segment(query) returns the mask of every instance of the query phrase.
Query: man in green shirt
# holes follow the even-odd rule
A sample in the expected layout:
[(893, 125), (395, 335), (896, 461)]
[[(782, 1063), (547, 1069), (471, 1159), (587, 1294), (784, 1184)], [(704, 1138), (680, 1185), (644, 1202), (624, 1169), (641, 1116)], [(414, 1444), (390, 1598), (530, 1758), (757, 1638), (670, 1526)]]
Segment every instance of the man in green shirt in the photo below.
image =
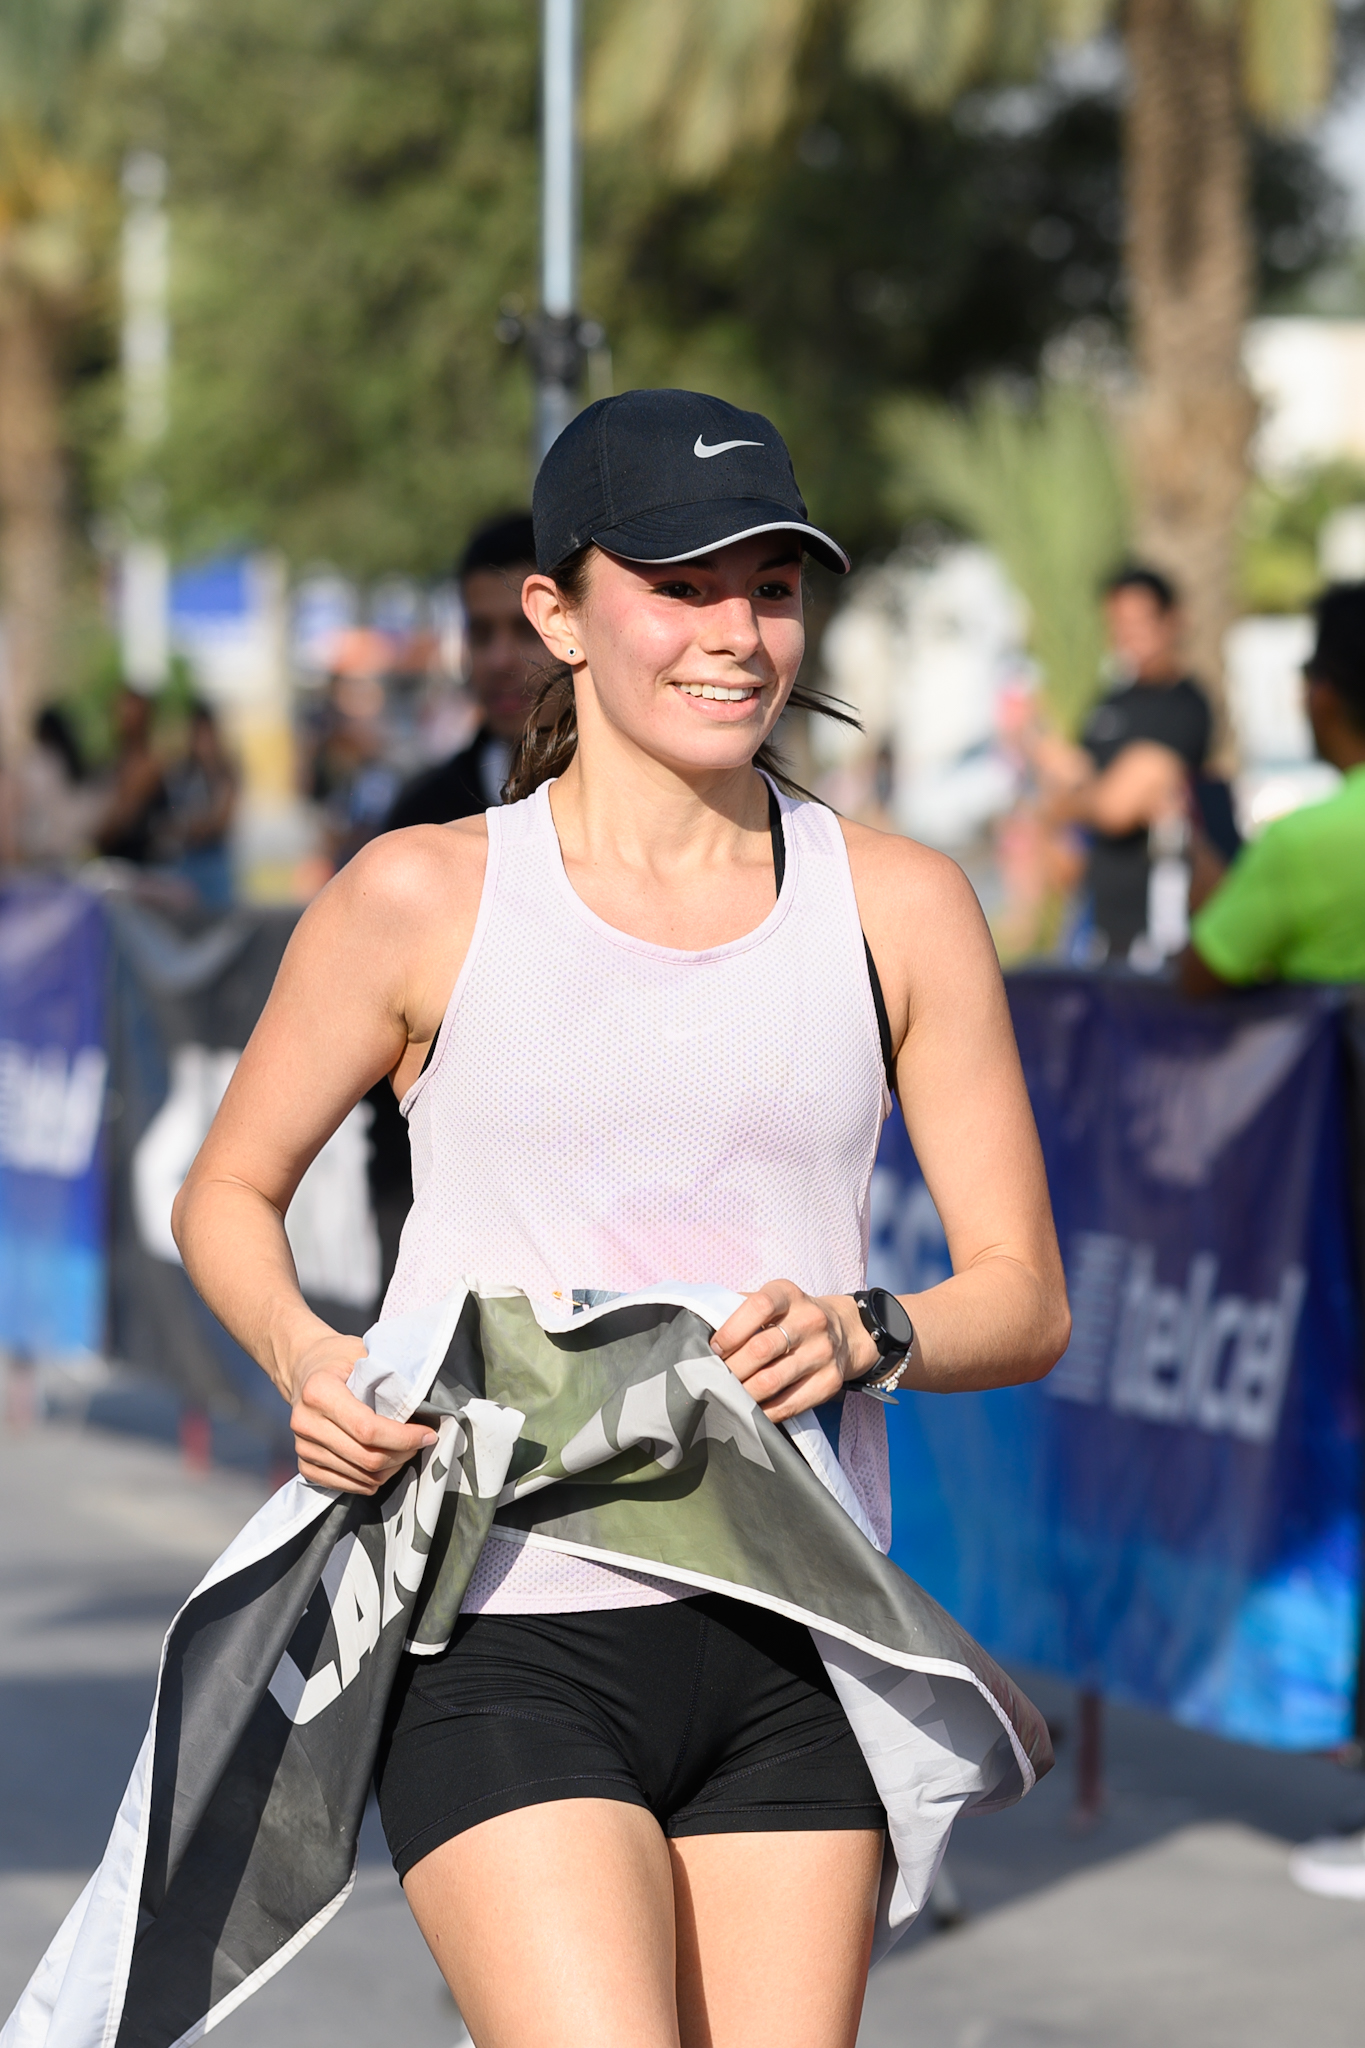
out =
[(1269, 825), (1259, 839), (1246, 846), (1192, 923), (1191, 944), (1181, 960), (1181, 983), (1191, 995), (1213, 994), (1224, 988), (1279, 980), (1303, 982), (1365, 982), (1365, 582), (1328, 588), (1317, 605), (1318, 641), (1304, 669), (1307, 709), (1319, 755), (1343, 772), (1344, 784), (1332, 797), (1294, 812)]
[[(1192, 923), (1192, 944), (1181, 958), (1181, 982), (1189, 994), (1206, 995), (1237, 986), (1278, 980), (1305, 982), (1365, 982), (1365, 582), (1329, 588), (1317, 605), (1318, 641), (1305, 667), (1306, 704), (1319, 755), (1342, 771), (1344, 783), (1333, 797), (1280, 818), (1243, 851)], [(1306, 1842), (1290, 1856), (1290, 1876), (1298, 1887), (1316, 1895), (1365, 1902), (1365, 1830)]]

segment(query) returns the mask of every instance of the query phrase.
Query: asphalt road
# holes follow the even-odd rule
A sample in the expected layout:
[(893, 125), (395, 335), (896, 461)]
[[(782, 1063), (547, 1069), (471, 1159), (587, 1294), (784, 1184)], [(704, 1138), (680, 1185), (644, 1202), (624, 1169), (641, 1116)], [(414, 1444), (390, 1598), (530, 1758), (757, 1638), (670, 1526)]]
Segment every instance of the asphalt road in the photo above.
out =
[[(1365, 1819), (1365, 1782), (1320, 1759), (1281, 1757), (1178, 1730), (1148, 1715), (1115, 1709), (1107, 1717), (1107, 1811), (1088, 1833), (1070, 1831), (1070, 1745), (1063, 1739), (1058, 1770), (1017, 1810), (958, 1828), (950, 1863), (968, 1918), (950, 1933), (920, 1929), (872, 1977), (859, 2048), (1347, 2048), (1365, 2039), (1365, 1907), (1306, 1898), (1288, 1883), (1285, 1850), (1294, 1839)], [(227, 1474), (189, 1475), (165, 1448), (68, 1425), (0, 1436), (0, 2015), (9, 2008), (97, 1858), (146, 1722), (163, 1628), (202, 1570), (261, 1501), (259, 1486)], [(406, 1910), (371, 1816), (354, 1896), (306, 1952), (214, 2034), (223, 2048), (334, 2048), (402, 2040), (405, 2048), (454, 2048), (468, 2037)], [(1024, 1672), (1019, 1678), (1053, 1719), (1064, 1725), (1073, 1707), (1068, 1688)]]

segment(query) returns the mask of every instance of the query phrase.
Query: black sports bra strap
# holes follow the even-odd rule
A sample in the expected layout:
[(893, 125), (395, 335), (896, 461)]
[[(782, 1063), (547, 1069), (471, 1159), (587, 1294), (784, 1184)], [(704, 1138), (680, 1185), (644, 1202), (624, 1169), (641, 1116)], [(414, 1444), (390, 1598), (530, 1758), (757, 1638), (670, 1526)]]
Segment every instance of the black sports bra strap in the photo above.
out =
[[(888, 1091), (894, 1095), (896, 1087), (895, 1058), (889, 1018), (879, 974), (870, 947), (864, 934), (864, 949), (871, 994), (875, 1011)], [(786, 858), (785, 837), (780, 804), (772, 784), (767, 783), (768, 813), (776, 892), (780, 896), (785, 875)]]
[(775, 791), (771, 783), (767, 783), (768, 814), (776, 892), (780, 896), (785, 876), (786, 859), (785, 836), (780, 805)]
[(864, 933), (864, 948), (871, 993), (876, 1017), (888, 1092), (894, 1096), (896, 1092), (895, 1054), (888, 1014), (878, 971), (868, 942)]

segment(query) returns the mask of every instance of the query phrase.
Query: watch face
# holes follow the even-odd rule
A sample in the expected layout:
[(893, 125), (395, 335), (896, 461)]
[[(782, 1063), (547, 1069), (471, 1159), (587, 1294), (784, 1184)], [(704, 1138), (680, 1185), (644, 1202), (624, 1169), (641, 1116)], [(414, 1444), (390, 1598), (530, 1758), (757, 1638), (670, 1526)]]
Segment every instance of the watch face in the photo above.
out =
[(870, 1289), (870, 1303), (878, 1320), (892, 1344), (903, 1350), (908, 1349), (913, 1341), (913, 1327), (909, 1316), (900, 1300), (887, 1289)]

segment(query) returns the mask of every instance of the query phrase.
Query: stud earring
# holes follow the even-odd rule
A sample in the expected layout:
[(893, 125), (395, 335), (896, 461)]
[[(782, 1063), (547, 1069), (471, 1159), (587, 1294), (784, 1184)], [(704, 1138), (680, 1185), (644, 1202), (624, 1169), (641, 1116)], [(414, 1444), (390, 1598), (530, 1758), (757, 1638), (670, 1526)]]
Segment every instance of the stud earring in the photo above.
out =
[(575, 657), (577, 651), (574, 647), (570, 647), (567, 651), (568, 657), (571, 659)]

